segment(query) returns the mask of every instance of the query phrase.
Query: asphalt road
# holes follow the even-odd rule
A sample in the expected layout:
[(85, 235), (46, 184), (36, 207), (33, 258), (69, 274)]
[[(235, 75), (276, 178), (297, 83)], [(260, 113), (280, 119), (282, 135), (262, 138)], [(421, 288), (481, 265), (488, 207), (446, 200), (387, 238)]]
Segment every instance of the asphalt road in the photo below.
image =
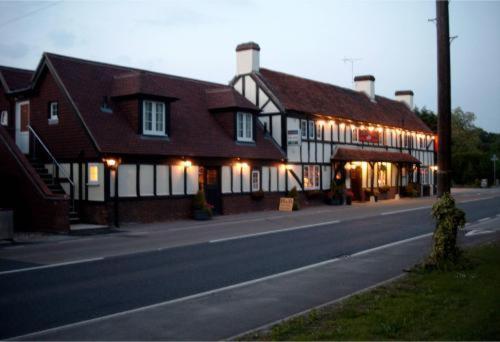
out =
[[(335, 224), (213, 243), (208, 243), (109, 258), (93, 262), (0, 275), (0, 338), (4, 339), (46, 329), (157, 303), (239, 283), (368, 249), (433, 231), (433, 223), (427, 208), (390, 215), (380, 215), (367, 219), (356, 219)], [(467, 219), (471, 222), (500, 213), (500, 197), (460, 204), (467, 213)]]

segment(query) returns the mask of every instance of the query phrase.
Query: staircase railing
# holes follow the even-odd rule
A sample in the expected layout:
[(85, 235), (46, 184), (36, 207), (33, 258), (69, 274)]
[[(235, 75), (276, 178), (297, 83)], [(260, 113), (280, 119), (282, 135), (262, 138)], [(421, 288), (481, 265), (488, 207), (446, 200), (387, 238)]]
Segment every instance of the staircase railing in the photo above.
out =
[(35, 159), (36, 157), (36, 146), (35, 142), (39, 144), (43, 149), (46, 154), (50, 159), (53, 167), (51, 175), (53, 183), (59, 181), (56, 172), (56, 168), (65, 178), (70, 185), (70, 198), (73, 209), (74, 207), (74, 195), (75, 185), (69, 174), (67, 172), (54, 157), (48, 148), (44, 143), (40, 137), (30, 125), (27, 125), (27, 127), (30, 132), (33, 139), (34, 144), (32, 144), (32, 154)]

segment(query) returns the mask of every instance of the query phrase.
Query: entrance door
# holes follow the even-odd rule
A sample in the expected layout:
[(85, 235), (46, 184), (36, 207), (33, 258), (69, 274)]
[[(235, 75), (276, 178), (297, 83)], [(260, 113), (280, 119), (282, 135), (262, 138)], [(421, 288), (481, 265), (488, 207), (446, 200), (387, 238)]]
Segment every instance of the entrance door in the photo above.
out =
[(199, 172), (199, 179), (200, 189), (204, 190), (207, 203), (213, 206), (213, 212), (216, 214), (221, 214), (221, 208), (222, 204), (221, 202), (220, 179), (220, 167), (200, 167)]
[(360, 201), (362, 200), (362, 176), (361, 167), (357, 167), (350, 170), (351, 189), (353, 193), (353, 200)]
[(15, 128), (15, 139), (17, 145), (24, 154), (29, 154), (29, 133), (28, 128), (30, 117), (30, 108), (29, 101), (22, 102), (16, 103)]

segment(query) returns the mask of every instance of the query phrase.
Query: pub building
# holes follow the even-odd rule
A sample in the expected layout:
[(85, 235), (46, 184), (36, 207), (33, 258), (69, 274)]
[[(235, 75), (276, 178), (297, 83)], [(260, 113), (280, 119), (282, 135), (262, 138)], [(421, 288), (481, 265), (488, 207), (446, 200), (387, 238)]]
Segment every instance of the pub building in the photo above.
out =
[(299, 190), (301, 204), (316, 204), (307, 194), (329, 190), (332, 180), (344, 183), (353, 193), (354, 200), (367, 201), (366, 190), (387, 189), (387, 198), (392, 198), (409, 183), (418, 184), (420, 196), (433, 193), (434, 135), (413, 112), (413, 91), (398, 91), (394, 100), (375, 95), (375, 80), (373, 76), (360, 76), (355, 79), (356, 91), (262, 68), (259, 64), (260, 47), (254, 43), (245, 43), (236, 47), (237, 73), (229, 85), (220, 84), (48, 53), (44, 53), (35, 72), (0, 66), (1, 93), (0, 98), (0, 174), (4, 182), (0, 196), (0, 207), (13, 207), (16, 229), (24, 229), (68, 231), (72, 223), (80, 222), (111, 225), (120, 222), (150, 222), (191, 217), (193, 196), (201, 189), (217, 215), (260, 210), (275, 210), (281, 197), (294, 187)]

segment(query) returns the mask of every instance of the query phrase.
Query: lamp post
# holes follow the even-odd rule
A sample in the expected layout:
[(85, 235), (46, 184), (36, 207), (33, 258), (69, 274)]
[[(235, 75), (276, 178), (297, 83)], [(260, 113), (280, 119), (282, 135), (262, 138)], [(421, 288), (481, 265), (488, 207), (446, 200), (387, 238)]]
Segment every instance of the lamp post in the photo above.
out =
[(121, 159), (117, 158), (107, 158), (103, 159), (105, 165), (110, 171), (110, 172), (114, 171), (115, 173), (114, 184), (114, 218), (114, 223), (115, 227), (119, 228), (119, 215), (118, 204), (119, 206), (118, 199), (118, 168), (121, 162)]

